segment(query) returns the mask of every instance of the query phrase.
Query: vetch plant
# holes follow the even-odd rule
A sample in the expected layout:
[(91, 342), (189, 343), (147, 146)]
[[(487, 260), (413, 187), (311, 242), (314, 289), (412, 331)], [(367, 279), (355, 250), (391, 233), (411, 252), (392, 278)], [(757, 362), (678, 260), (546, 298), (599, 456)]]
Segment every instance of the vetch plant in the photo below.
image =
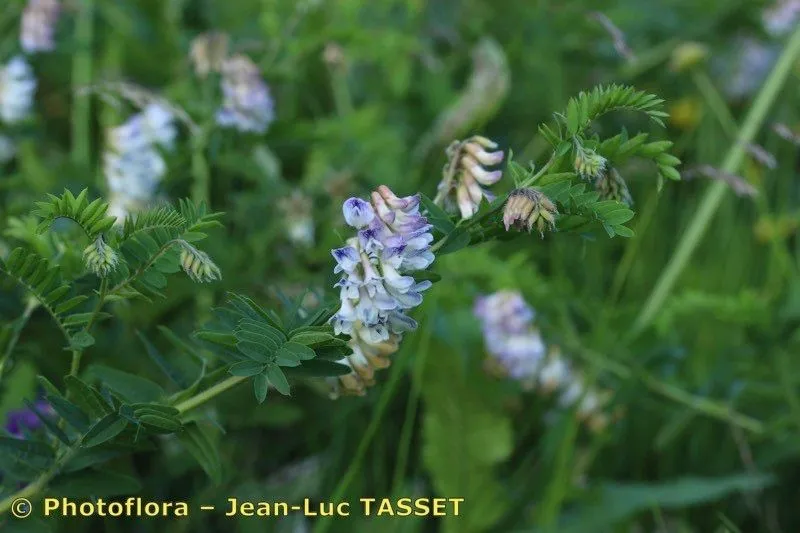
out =
[[(550, 234), (603, 230), (611, 237), (633, 235), (625, 225), (634, 215), (621, 193), (607, 192), (596, 183), (629, 157), (637, 156), (654, 161), (659, 176), (677, 180), (676, 159), (668, 154), (671, 143), (623, 133), (604, 139), (590, 134), (592, 122), (607, 112), (626, 109), (643, 112), (658, 123), (664, 116), (657, 97), (626, 87), (611, 86), (580, 94), (554, 122), (540, 129), (552, 149), (544, 166), (524, 168), (483, 135), (454, 142), (446, 152), (448, 162), (434, 201), (418, 190), (405, 197), (382, 184), (366, 196), (349, 197), (342, 205), (342, 217), (353, 233), (331, 251), (337, 299), (305, 308), (302, 297), (279, 311), (266, 308), (249, 296), (234, 293), (186, 340), (161, 325), (164, 339), (194, 365), (169, 363), (151, 341), (141, 334), (142, 349), (165, 373), (164, 385), (110, 366), (83, 364), (94, 355), (96, 324), (113, 319), (123, 303), (138, 299), (155, 301), (167, 291), (169, 278), (182, 270), (192, 282), (214, 285), (224, 274), (209, 253), (200, 248), (209, 230), (220, 227), (221, 213), (210, 212), (204, 203), (181, 200), (175, 205), (146, 205), (166, 169), (158, 147), (172, 147), (176, 137), (171, 110), (152, 104), (111, 133), (105, 164), (114, 210), (101, 198), (90, 201), (86, 190), (76, 196), (67, 191), (37, 204), (38, 232), (55, 241), (59, 252), (46, 256), (31, 237), (1, 260), (0, 273), (15, 297), (34, 298), (37, 308), (49, 315), (71, 358), (61, 387), (40, 376), (46, 399), (56, 416), (41, 418), (46, 434), (25, 439), (0, 438), (0, 469), (18, 490), (0, 501), (0, 513), (5, 513), (17, 497), (35, 497), (67, 473), (90, 472), (110, 457), (178, 442), (217, 483), (222, 477), (219, 457), (212, 444), (212, 434), (199, 409), (238, 384), (248, 382), (258, 403), (266, 402), (271, 388), (286, 397), (303, 381), (331, 386), (333, 394), (363, 394), (378, 381), (377, 370), (388, 368), (404, 337), (419, 327), (413, 313), (436, 283), (449, 282), (430, 270), (438, 258), (486, 242), (528, 237), (508, 230), (514, 227)], [(578, 412), (594, 421), (604, 402), (560, 362), (531, 325), (532, 311), (518, 296), (508, 294), (484, 300), (478, 311), (486, 321), (487, 343), (506, 373), (518, 379), (540, 379), (542, 389), (560, 389), (561, 405), (577, 405)], [(236, 55), (221, 64), (225, 101), (217, 117), (222, 125), (263, 133), (273, 118), (270, 97), (252, 62)], [(14, 351), (26, 319), (0, 335), (0, 370), (21, 356)], [(64, 218), (73, 221), (76, 232), (55, 231)], [(86, 462), (83, 458), (99, 449), (115, 453)], [(509, 191), (495, 197), (485, 187)], [(198, 70), (212, 73), (216, 60)]]

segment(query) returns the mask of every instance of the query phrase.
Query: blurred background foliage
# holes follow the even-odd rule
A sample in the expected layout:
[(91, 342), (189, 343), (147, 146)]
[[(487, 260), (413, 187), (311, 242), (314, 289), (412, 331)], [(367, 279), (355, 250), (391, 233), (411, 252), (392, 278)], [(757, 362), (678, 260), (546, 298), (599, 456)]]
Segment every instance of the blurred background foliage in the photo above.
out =
[[(753, 149), (733, 178), (749, 184), (757, 194), (741, 196), (729, 189), (688, 266), (648, 327), (632, 332), (632, 325), (709, 188), (702, 166), (718, 167), (737, 137), (737, 129), (786, 40), (769, 35), (761, 13), (771, 4), (751, 0), (572, 1), (490, 2), (484, 0), (72, 0), (66, 3), (56, 31), (57, 50), (31, 59), (38, 82), (35, 120), (14, 129), (18, 158), (0, 169), (0, 254), (25, 241), (45, 255), (79, 260), (81, 252), (59, 249), (57, 238), (35, 235), (27, 212), (45, 193), (89, 187), (94, 197), (106, 194), (100, 158), (105, 129), (124, 120), (133, 110), (86, 91), (93, 84), (127, 82), (161, 95), (190, 115), (205, 138), (196, 150), (196, 132), (185, 125), (161, 189), (164, 197), (205, 199), (225, 213), (225, 229), (213, 233), (206, 250), (216, 259), (224, 279), (205, 289), (200, 302), (218, 303), (227, 289), (279, 309), (287, 297), (332, 290), (330, 252), (347, 232), (340, 215), (341, 200), (384, 183), (399, 193), (433, 195), (452, 139), (480, 132), (514, 151), (514, 160), (543, 162), (547, 147), (536, 127), (570, 98), (598, 83), (625, 82), (665, 98), (671, 115), (667, 131), (652, 134), (673, 140), (688, 179), (657, 189), (654, 168), (634, 164), (619, 170), (629, 182), (638, 216), (630, 224), (636, 236), (593, 241), (579, 236), (535, 236), (481, 246), (440, 258), (433, 267), (441, 277), (415, 315), (421, 325), (366, 397), (330, 401), (323, 390), (296, 387), (291, 398), (273, 396), (263, 405), (254, 404), (250, 389), (229, 391), (206, 412), (224, 430), (219, 433), (222, 482), (215, 486), (192, 459), (166, 438), (161, 450), (118, 459), (113, 466), (131, 488), (121, 490), (119, 479), (79, 496), (132, 493), (156, 500), (187, 500), (198, 504), (227, 498), (328, 500), (370, 496), (466, 497), (463, 515), (444, 519), (240, 520), (194, 515), (189, 521), (137, 522), (114, 519), (25, 523), (42, 531), (374, 531), (791, 532), (800, 529), (800, 324), (798, 145), (772, 131), (775, 123), (800, 127), (797, 62), (755, 142), (775, 163)], [(624, 413), (603, 432), (588, 434), (572, 416), (548, 417), (548, 400), (485, 373), (483, 341), (471, 307), (477, 295), (501, 289), (518, 289), (537, 311), (543, 335), (613, 392)], [(276, 120), (264, 136), (208, 129), (218, 98), (215, 81), (198, 79), (189, 62), (190, 41), (207, 30), (227, 33), (231, 48), (253, 58), (265, 77), (276, 103)], [(89, 360), (159, 380), (137, 331), (168, 354), (171, 346), (156, 326), (187, 334), (208, 318), (208, 306), (198, 305), (195, 286), (176, 281), (167, 300), (117, 305), (122, 320), (99, 325)], [(16, 358), (0, 390), (0, 416), (36, 397), (36, 374), (58, 380), (70, 366), (46, 315), (36, 312), (22, 334)], [(24, 2), (10, 0), (0, 6), (0, 61), (18, 52), (17, 24)], [(304, 244), (289, 237), (299, 212), (313, 219), (313, 242)], [(3, 291), (0, 320), (13, 321), (25, 305), (19, 294)], [(623, 114), (605, 119), (595, 127), (607, 135), (620, 127), (650, 127)], [(703, 59), (686, 60), (686, 43), (701, 44)], [(605, 19), (623, 32), (625, 47), (616, 46)]]

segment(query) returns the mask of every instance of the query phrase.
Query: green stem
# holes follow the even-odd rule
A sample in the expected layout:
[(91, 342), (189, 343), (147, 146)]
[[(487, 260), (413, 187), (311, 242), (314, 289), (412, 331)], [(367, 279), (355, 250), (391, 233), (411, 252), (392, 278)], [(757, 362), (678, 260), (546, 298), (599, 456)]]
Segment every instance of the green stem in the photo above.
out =
[[(366, 453), (374, 438), (386, 412), (391, 399), (399, 383), (402, 373), (401, 368), (395, 368), (380, 398), (379, 403), (366, 430), (362, 436), (359, 445), (345, 474), (336, 487), (330, 501), (336, 502), (341, 501), (352, 483), (360, 471)], [(326, 533), (333, 523), (330, 517), (322, 517), (316, 522), (312, 533)]]
[[(662, 306), (701, 240), (713, 216), (717, 210), (729, 186), (722, 182), (715, 182), (709, 186), (699, 208), (684, 234), (677, 248), (645, 303), (639, 316), (633, 326), (629, 335), (629, 340), (639, 335), (651, 322)], [(727, 173), (736, 173), (746, 154), (746, 148), (752, 141), (762, 125), (771, 106), (787, 78), (795, 61), (800, 54), (800, 26), (792, 35), (785, 49), (755, 101), (745, 120), (737, 143), (732, 146), (723, 162), (721, 170)]]
[(1, 381), (4, 373), (5, 367), (16, 346), (22, 331), (36, 308), (38, 304), (36, 305), (27, 305), (21, 316), (15, 322), (11, 336), (0, 359), (0, 381)]
[(80, 89), (91, 85), (92, 77), (93, 15), (94, 17), (93, 0), (81, 0), (75, 25), (75, 40), (78, 48), (73, 60), (71, 81), (73, 93), (72, 116), (72, 163), (83, 168), (88, 168), (90, 164), (91, 152), (90, 140), (91, 136), (91, 99), (87, 97), (80, 97), (76, 95)]
[(174, 406), (180, 413), (184, 413), (201, 405), (225, 391), (246, 380), (246, 377), (232, 376), (220, 382), (206, 390), (196, 395), (189, 398)]
[[(401, 489), (402, 479), (406, 471), (416, 417), (420, 399), (425, 363), (430, 350), (433, 327), (427, 327), (421, 335), (419, 348), (416, 354), (416, 360), (414, 364), (412, 378), (412, 388), (408, 399), (398, 452), (398, 456), (396, 461), (392, 485), (394, 494), (398, 494)], [(430, 316), (436, 316), (435, 299), (431, 303)]]
[[(108, 283), (107, 278), (103, 277), (101, 281), (100, 288), (98, 294), (98, 299), (85, 329), (87, 333), (89, 332), (95, 322), (98, 315), (104, 305), (106, 296), (108, 291)], [(70, 376), (77, 376), (79, 371), (83, 352), (82, 348), (81, 350), (73, 350), (70, 371)]]

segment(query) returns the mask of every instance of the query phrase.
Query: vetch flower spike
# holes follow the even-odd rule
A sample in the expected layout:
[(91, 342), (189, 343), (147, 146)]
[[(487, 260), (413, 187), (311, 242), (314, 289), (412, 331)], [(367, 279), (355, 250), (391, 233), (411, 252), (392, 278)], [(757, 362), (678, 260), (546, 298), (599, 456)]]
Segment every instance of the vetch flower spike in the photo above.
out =
[(249, 58), (243, 55), (236, 55), (225, 60), (221, 65), (222, 77), (222, 89), (224, 101), (216, 116), (217, 124), (225, 128), (234, 128), (242, 132), (264, 133), (274, 119), (274, 104), (268, 87), (261, 77), (260, 69)]
[(558, 213), (556, 206), (549, 198), (539, 191), (533, 188), (519, 188), (510, 193), (504, 209), (503, 220), (507, 232), (512, 227), (520, 230), (525, 229), (530, 232), (535, 225), (542, 238), (546, 229), (555, 230), (555, 217)]
[(608, 171), (601, 174), (594, 182), (595, 189), (598, 191), (603, 199), (611, 200), (615, 200), (629, 206), (633, 206), (633, 200), (627, 185), (625, 181), (616, 169), (612, 167)]
[(115, 269), (119, 261), (119, 258), (115, 250), (106, 244), (102, 236), (99, 236), (95, 241), (91, 243), (84, 249), (83, 256), (84, 263), (87, 269), (99, 277), (105, 277)]
[(20, 123), (28, 118), (32, 112), (34, 94), (36, 90), (37, 84), (30, 66), (22, 56), (17, 56), (12, 59), (4, 66), (0, 68), (0, 121), (10, 124)]
[(438, 193), (433, 202), (451, 211), (458, 209), (463, 220), (470, 218), (478, 211), (481, 200), (486, 197), (490, 202), (495, 197), (483, 186), (489, 186), (498, 182), (502, 176), (502, 170), (489, 170), (485, 167), (499, 165), (504, 160), (504, 152), (495, 149), (499, 146), (489, 139), (481, 136), (473, 136), (464, 141), (454, 141), (446, 150), (448, 161), (444, 168), (442, 180), (438, 186)]
[(574, 162), (575, 171), (583, 178), (589, 180), (593, 180), (597, 178), (606, 171), (607, 159), (602, 156), (591, 149), (587, 149), (576, 143), (576, 154)]
[(182, 267), (188, 276), (194, 281), (198, 283), (211, 282), (221, 279), (221, 274), (220, 270), (206, 253), (201, 251), (184, 241), (180, 241), (181, 251), (180, 262)]
[(474, 313), (480, 322), (485, 344), (489, 357), (486, 361), (486, 367), (495, 373), (518, 381), (524, 389), (538, 391), (543, 397), (555, 394), (557, 406), (566, 409), (574, 406), (577, 416), (593, 431), (602, 431), (610, 421), (605, 409), (610, 399), (610, 393), (598, 391), (586, 383), (582, 375), (574, 370), (558, 348), (554, 346), (548, 349), (539, 331), (534, 324), (535, 313), (519, 292), (506, 290), (479, 297), (475, 302)]
[(369, 201), (358, 198), (350, 198), (343, 203), (343, 214), (347, 224), (358, 230), (356, 235), (347, 240), (345, 246), (331, 251), (336, 263), (334, 272), (343, 276), (335, 286), (340, 288), (341, 307), (331, 320), (335, 333), (350, 336), (349, 346), (353, 353), (339, 362), (350, 367), (352, 372), (334, 380), (334, 396), (341, 392), (347, 394), (364, 394), (367, 387), (374, 383), (374, 371), (391, 365), (389, 356), (398, 349), (403, 332), (416, 329), (417, 323), (405, 313), (422, 302), (422, 293), (432, 285), (429, 281), (417, 282), (409, 273), (427, 268), (435, 259), (429, 247), (433, 239), (427, 219), (419, 213), (419, 196), (398, 197), (387, 186), (381, 186), (371, 194)]
[(61, 9), (58, 0), (29, 0), (23, 11), (20, 29), (20, 45), (24, 52), (30, 54), (38, 52), (49, 52), (55, 50), (54, 33)]

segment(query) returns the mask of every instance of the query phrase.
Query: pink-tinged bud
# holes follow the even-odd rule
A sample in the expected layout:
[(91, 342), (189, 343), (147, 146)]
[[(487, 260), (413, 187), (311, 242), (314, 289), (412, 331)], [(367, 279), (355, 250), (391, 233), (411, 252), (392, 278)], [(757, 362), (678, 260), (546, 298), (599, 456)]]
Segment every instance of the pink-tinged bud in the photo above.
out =
[(397, 209), (406, 210), (414, 207), (419, 204), (419, 196), (415, 195), (401, 198), (397, 196), (385, 185), (380, 185), (377, 190), (379, 194), (392, 209)]
[(438, 193), (434, 201), (438, 205), (443, 205), (447, 209), (452, 211), (457, 206), (463, 218), (470, 218), (478, 209), (481, 201), (485, 198), (490, 201), (494, 196), (481, 186), (489, 186), (498, 182), (502, 176), (502, 170), (491, 171), (484, 167), (500, 164), (504, 160), (504, 155), (502, 151), (490, 152), (486, 150), (497, 148), (497, 144), (486, 138), (478, 136), (473, 136), (464, 141), (453, 141), (445, 151), (448, 161), (444, 168), (443, 178), (437, 189)]
[(470, 140), (478, 144), (487, 149), (493, 150), (498, 148), (498, 144), (485, 137), (476, 135), (471, 137)]
[(489, 166), (500, 164), (504, 158), (504, 154), (502, 151), (488, 152), (476, 143), (470, 142), (465, 145), (465, 150), (482, 164)]

